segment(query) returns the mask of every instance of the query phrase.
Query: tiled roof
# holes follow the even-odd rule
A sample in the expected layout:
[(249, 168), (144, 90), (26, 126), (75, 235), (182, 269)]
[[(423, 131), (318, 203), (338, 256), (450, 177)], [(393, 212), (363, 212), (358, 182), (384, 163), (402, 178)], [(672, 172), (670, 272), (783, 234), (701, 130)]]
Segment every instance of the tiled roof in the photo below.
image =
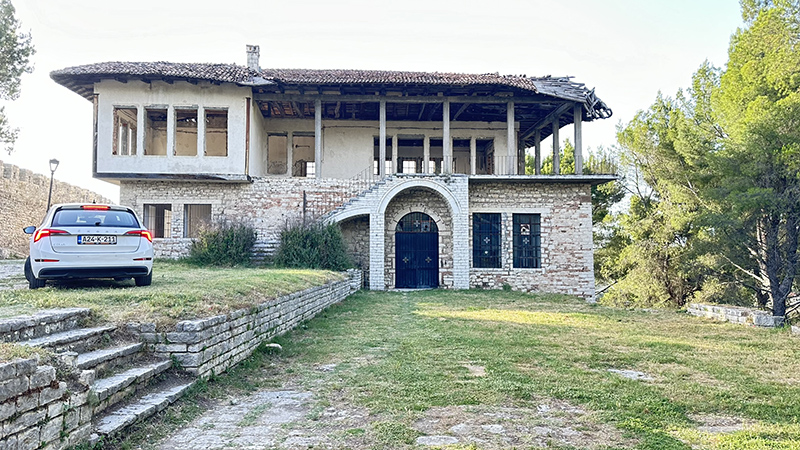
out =
[(590, 116), (598, 118), (611, 116), (611, 112), (606, 105), (582, 84), (573, 82), (567, 77), (530, 77), (518, 75), (500, 75), (496, 73), (477, 74), (365, 70), (264, 69), (257, 71), (234, 64), (214, 64), (151, 62), (106, 62), (102, 63), (71, 67), (51, 72), (52, 79), (87, 98), (91, 98), (93, 82), (102, 78), (181, 79), (233, 83), (246, 86), (293, 85), (333, 85), (338, 86), (357, 85), (448, 86), (452, 87), (469, 86), (505, 87), (533, 94), (541, 94), (567, 100), (585, 103)]

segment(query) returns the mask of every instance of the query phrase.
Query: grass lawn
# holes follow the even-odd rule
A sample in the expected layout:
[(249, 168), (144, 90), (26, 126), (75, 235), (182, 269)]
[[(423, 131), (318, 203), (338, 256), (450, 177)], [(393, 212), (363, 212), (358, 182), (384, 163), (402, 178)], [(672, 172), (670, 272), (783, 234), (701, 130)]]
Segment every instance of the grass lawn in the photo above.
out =
[[(800, 449), (800, 347), (785, 331), (755, 328), (708, 321), (673, 311), (631, 311), (592, 305), (564, 296), (538, 296), (498, 291), (425, 291), (404, 293), (360, 292), (277, 341), (285, 348), (281, 353), (259, 352), (245, 364), (208, 385), (190, 401), (167, 413), (166, 433), (198, 413), (201, 400), (266, 388), (293, 385), (313, 391), (320, 411), (330, 407), (359, 408), (368, 411), (369, 422), (360, 428), (340, 431), (342, 446), (354, 448), (411, 448), (425, 419), (429, 425), (448, 420), (447, 414), (478, 411), (482, 417), (495, 412), (527, 411), (532, 421), (513, 445), (517, 448), (536, 447), (524, 439), (542, 426), (567, 427), (587, 438), (577, 444), (551, 439), (545, 443), (552, 448), (723, 449)], [(535, 416), (543, 403), (559, 410), (560, 415), (537, 427)], [(607, 369), (626, 369), (645, 372), (652, 380), (629, 380)], [(489, 442), (460, 448), (509, 448)], [(145, 430), (152, 443), (158, 424)]]
[(246, 268), (201, 268), (177, 262), (160, 260), (155, 262), (152, 285), (147, 287), (136, 287), (132, 280), (116, 282), (111, 280), (92, 280), (58, 283), (49, 281), (46, 288), (35, 290), (22, 289), (0, 290), (0, 318), (30, 313), (38, 309), (68, 307), (87, 307), (93, 309), (93, 316), (100, 322), (156, 322), (162, 330), (179, 320), (206, 317), (257, 304), (274, 297), (324, 283), (342, 277), (338, 273), (322, 271), (282, 269)]

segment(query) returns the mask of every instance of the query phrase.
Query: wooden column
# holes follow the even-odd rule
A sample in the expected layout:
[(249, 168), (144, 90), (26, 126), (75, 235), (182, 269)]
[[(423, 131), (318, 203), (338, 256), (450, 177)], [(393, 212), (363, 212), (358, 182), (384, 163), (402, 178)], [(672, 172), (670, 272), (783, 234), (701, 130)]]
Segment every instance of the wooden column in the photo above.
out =
[(476, 136), (471, 136), (470, 141), (470, 174), (475, 176), (476, 172), (476, 152), (477, 148), (476, 141)]
[(541, 175), (541, 131), (537, 129), (534, 134), (535, 159), (534, 160), (535, 171), (535, 175)]
[(167, 158), (169, 159), (173, 157), (175, 153), (176, 149), (176, 113), (173, 105), (168, 105), (167, 112), (167, 126), (166, 147), (167, 145), (166, 154)]
[[(287, 134), (286, 154), (287, 162), (287, 176), (292, 177), (293, 175), (293, 132), (290, 130)], [(317, 164), (315, 163), (315, 169)]]
[(315, 178), (320, 179), (322, 175), (322, 112), (321, 99), (316, 99), (315, 102)]
[(560, 174), (560, 159), (559, 124), (559, 120), (557, 116), (552, 123), (553, 154), (553, 174)]
[(582, 115), (583, 109), (582, 104), (576, 103), (573, 110), (574, 118), (574, 137), (575, 143), (574, 147), (575, 169), (575, 175), (583, 175), (583, 166), (582, 143)]
[(450, 104), (449, 100), (445, 100), (443, 104), (443, 154), (442, 173), (448, 174), (452, 173), (452, 158), (453, 160), (452, 144), (450, 136)]
[(398, 159), (398, 136), (396, 132), (392, 137), (392, 174), (398, 173), (397, 163)]
[(421, 173), (429, 173), (430, 147), (430, 137), (426, 134), (423, 139), (423, 167)]
[(505, 167), (505, 174), (516, 174), (517, 163), (516, 165), (517, 150), (515, 127), (515, 105), (513, 101), (509, 101), (507, 105), (507, 155)]
[[(197, 154), (198, 158), (204, 158), (206, 147), (205, 136), (206, 138), (205, 127), (205, 110), (203, 106), (199, 106), (197, 110)], [(248, 174), (247, 148), (246, 144), (245, 159), (245, 174)], [(245, 138), (247, 145), (247, 135)]]
[(379, 161), (378, 174), (381, 178), (385, 178), (386, 146), (386, 100), (380, 100), (379, 107)]

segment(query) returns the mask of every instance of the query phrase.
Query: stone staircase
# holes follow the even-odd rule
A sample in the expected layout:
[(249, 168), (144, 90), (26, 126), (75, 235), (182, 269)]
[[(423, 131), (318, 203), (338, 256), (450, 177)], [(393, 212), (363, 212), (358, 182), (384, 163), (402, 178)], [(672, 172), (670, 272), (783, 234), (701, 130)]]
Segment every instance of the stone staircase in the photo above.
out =
[[(113, 326), (81, 327), (80, 323), (88, 317), (88, 309), (72, 308), (65, 310), (53, 310), (40, 313), (38, 318), (54, 315), (60, 318), (57, 326), (43, 326), (18, 334), (35, 336), (27, 339), (3, 339), (16, 341), (18, 344), (49, 349), (54, 352), (80, 373), (80, 379), (90, 385), (89, 396), (93, 428), (90, 444), (119, 435), (127, 426), (144, 419), (162, 410), (177, 399), (194, 383), (195, 379), (174, 368), (171, 360), (157, 358), (147, 352), (144, 344), (140, 342), (136, 333)], [(38, 321), (34, 319), (28, 321), (29, 325)]]
[(388, 175), (384, 178), (376, 181), (367, 188), (363, 190), (357, 195), (351, 198), (346, 202), (321, 217), (322, 222), (328, 222), (338, 214), (351, 208), (364, 204), (373, 204), (376, 200), (382, 196), (384, 192), (393, 186), (395, 182), (399, 177), (396, 175)]

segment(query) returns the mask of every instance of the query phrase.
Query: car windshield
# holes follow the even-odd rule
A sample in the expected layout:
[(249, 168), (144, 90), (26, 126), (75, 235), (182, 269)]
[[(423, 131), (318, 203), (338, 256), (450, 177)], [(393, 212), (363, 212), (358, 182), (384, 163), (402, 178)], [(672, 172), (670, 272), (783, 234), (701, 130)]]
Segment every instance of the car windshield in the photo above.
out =
[(104, 210), (81, 210), (63, 209), (56, 212), (54, 216), (52, 226), (57, 227), (82, 226), (124, 227), (129, 228), (138, 228), (139, 224), (134, 215), (128, 211)]

